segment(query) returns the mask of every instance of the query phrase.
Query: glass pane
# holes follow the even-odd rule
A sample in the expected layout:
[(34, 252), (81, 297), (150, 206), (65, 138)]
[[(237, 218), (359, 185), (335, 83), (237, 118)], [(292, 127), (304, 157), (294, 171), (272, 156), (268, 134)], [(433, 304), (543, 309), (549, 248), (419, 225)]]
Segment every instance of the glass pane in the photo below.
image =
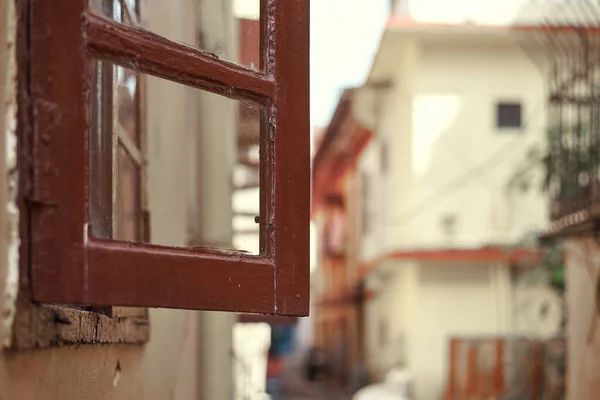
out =
[(92, 11), (118, 22), (127, 24), (133, 26), (137, 26), (140, 24), (139, 19), (139, 1), (135, 0), (89, 0), (89, 6)]
[(112, 65), (104, 62), (96, 62), (93, 74), (91, 101), (90, 162), (90, 185), (93, 189), (90, 194), (90, 221), (93, 234), (99, 237), (112, 237), (113, 226), (112, 222), (113, 190), (113, 167), (112, 163), (114, 143), (112, 134), (114, 93), (113, 86), (115, 68)]
[(115, 21), (132, 26), (141, 27), (174, 41), (194, 46), (211, 53), (224, 60), (245, 66), (252, 69), (260, 69), (260, 0), (161, 0), (145, 2), (140, 19), (138, 0), (89, 0), (91, 10)]
[(134, 241), (141, 240), (142, 236), (143, 220), (141, 198), (140, 194), (141, 178), (141, 166), (136, 163), (122, 146), (119, 146), (117, 153), (117, 173), (116, 194), (117, 196), (114, 208), (115, 218), (115, 223), (114, 238), (119, 240)]
[(139, 134), (139, 98), (136, 73), (106, 62), (96, 62), (93, 75), (93, 84), (91, 110), (92, 125), (90, 141), (91, 169), (91, 185), (94, 189), (91, 193), (91, 222), (94, 235), (107, 238), (112, 237), (125, 240), (140, 240), (142, 231), (138, 222), (126, 222), (122, 213), (127, 214), (129, 219), (138, 220), (141, 212), (141, 171), (143, 160)]
[(245, 251), (261, 255), (260, 226), (264, 218), (260, 218), (260, 143), (266, 114), (262, 106), (249, 101), (239, 101), (119, 67), (106, 62), (96, 62), (91, 103), (92, 126), (90, 143), (91, 165), (91, 184), (90, 197), (91, 231), (94, 236), (129, 241), (142, 241), (171, 246), (204, 246)]

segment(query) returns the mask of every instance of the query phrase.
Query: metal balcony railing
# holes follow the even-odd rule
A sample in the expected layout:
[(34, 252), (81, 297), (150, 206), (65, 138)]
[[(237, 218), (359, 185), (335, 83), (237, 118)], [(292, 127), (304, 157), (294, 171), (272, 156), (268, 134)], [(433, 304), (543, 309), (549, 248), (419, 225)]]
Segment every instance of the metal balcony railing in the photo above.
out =
[(600, 5), (593, 1), (583, 0), (579, 2), (572, 2), (561, 8), (561, 12), (550, 15), (544, 23), (532, 31), (525, 29), (528, 42), (527, 50), (545, 76), (547, 95), (547, 151), (543, 157), (544, 177), (544, 188), (548, 193), (551, 204), (551, 218), (557, 231), (584, 221), (600, 219)]

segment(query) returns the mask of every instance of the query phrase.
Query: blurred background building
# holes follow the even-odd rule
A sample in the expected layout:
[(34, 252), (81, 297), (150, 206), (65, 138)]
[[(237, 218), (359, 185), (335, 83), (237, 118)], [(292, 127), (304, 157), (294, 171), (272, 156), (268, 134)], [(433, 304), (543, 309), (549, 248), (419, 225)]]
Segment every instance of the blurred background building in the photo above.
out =
[[(542, 162), (523, 173), (523, 163), (548, 149), (549, 96), (550, 38), (566, 34), (565, 44), (577, 36), (576, 25), (590, 22), (589, 14), (577, 8), (543, 2), (445, 2), (408, 0), (392, 2), (391, 12), (366, 79), (360, 86), (344, 91), (314, 158), (313, 218), (318, 228), (319, 262), (314, 277), (314, 325), (316, 341), (330, 359), (330, 380), (340, 385), (354, 385), (353, 380), (381, 381), (393, 367), (406, 368), (413, 376), (412, 396), (417, 399), (510, 397), (518, 394), (527, 398), (564, 392), (565, 356), (563, 294), (560, 278), (549, 278), (550, 249), (531, 245), (531, 238), (552, 227), (549, 196), (542, 188)], [(554, 357), (552, 373), (538, 368), (545, 362), (537, 354)]]

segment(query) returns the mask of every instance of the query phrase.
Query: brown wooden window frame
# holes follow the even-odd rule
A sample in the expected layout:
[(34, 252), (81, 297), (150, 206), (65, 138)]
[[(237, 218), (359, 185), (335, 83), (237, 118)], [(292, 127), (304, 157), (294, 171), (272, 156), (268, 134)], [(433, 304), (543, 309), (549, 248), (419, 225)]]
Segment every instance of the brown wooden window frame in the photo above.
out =
[[(89, 11), (85, 0), (30, 0), (28, 55), (28, 92), (31, 105), (32, 156), (28, 243), (31, 293), (35, 302), (96, 306), (158, 307), (304, 316), (309, 314), (309, 218), (310, 194), (309, 117), (309, 0), (261, 0), (261, 71), (255, 71), (223, 61), (204, 51), (171, 41), (147, 31), (108, 20)], [(263, 124), (267, 133), (261, 143), (261, 256), (211, 249), (179, 248), (95, 238), (90, 234), (89, 155), (90, 116), (89, 101), (93, 61), (99, 59), (189, 86), (234, 98), (256, 101), (269, 111)]]

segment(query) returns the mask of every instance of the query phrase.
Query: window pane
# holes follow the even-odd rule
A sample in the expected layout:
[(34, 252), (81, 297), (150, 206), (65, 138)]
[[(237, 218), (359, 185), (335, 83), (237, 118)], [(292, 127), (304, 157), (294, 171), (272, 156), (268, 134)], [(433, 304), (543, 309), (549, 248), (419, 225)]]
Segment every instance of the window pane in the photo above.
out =
[(112, 162), (114, 145), (113, 128), (113, 114), (115, 70), (112, 64), (97, 61), (94, 65), (91, 99), (90, 164), (90, 185), (92, 189), (90, 195), (90, 221), (93, 234), (99, 237), (112, 237), (113, 228), (112, 217), (113, 213), (112, 209), (114, 201), (113, 196), (113, 166)]
[(90, 144), (91, 170), (91, 231), (94, 236), (129, 241), (148, 241), (155, 244), (174, 246), (203, 246), (241, 250), (260, 255), (260, 232), (266, 218), (260, 218), (260, 144), (266, 113), (261, 105), (248, 101), (239, 101), (119, 67), (106, 62), (97, 62), (94, 74), (91, 109), (92, 123)]
[(90, 0), (90, 7), (92, 11), (118, 22), (133, 26), (142, 27), (171, 40), (191, 45), (215, 55), (221, 59), (255, 69), (260, 69), (260, 0), (158, 0), (145, 2), (141, 19), (137, 13), (139, 0)]
[(139, 26), (139, 1), (135, 0), (89, 0), (89, 6), (92, 11), (115, 21), (133, 26)]
[(115, 222), (114, 239), (130, 241), (140, 241), (143, 237), (143, 218), (140, 192), (141, 188), (141, 166), (133, 160), (123, 147), (119, 146), (117, 152), (117, 165), (116, 200), (114, 208), (115, 218)]

